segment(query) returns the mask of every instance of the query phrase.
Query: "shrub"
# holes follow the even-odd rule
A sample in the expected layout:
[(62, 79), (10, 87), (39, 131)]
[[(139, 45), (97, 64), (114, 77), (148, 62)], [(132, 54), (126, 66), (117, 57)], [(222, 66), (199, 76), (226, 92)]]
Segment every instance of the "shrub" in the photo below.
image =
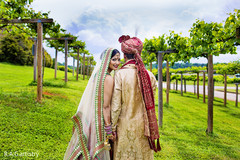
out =
[[(58, 69), (62, 71), (65, 71), (65, 66), (58, 66)], [(73, 70), (69, 68), (68, 67), (68, 72), (73, 72)]]
[(9, 34), (5, 36), (4, 36), (2, 40), (1, 39), (0, 54), (0, 61), (5, 62), (9, 62), (14, 64), (27, 65), (32, 65), (33, 63), (32, 46), (32, 42), (25, 36), (20, 34), (14, 35)]

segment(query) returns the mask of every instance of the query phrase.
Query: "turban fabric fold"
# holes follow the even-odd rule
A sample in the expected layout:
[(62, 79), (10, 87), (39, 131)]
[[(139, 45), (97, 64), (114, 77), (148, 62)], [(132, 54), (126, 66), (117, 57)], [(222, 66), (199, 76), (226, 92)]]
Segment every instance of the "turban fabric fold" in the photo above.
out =
[(121, 49), (123, 53), (130, 54), (135, 54), (137, 53), (141, 55), (142, 47), (143, 49), (143, 44), (141, 40), (139, 38), (135, 37), (129, 38), (131, 37), (127, 35), (127, 36), (124, 35), (119, 38), (119, 42), (121, 43)]

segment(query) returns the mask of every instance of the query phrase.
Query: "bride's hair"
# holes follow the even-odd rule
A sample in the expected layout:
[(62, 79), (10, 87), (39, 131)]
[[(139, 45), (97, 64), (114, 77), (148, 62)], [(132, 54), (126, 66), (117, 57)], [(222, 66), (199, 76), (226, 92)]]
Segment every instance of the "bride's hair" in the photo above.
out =
[(120, 55), (120, 52), (116, 49), (115, 48), (112, 52), (111, 58), (114, 57), (118, 52)]
[[(111, 58), (117, 54), (118, 52), (120, 55), (120, 52), (116, 49), (115, 48), (112, 52)], [(105, 49), (101, 54), (100, 57), (100, 59), (101, 61), (106, 51)]]

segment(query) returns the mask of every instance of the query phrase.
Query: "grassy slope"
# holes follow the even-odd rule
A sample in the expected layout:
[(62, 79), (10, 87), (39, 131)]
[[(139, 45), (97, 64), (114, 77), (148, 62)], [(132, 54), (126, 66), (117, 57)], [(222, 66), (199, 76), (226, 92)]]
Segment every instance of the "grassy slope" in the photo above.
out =
[[(0, 62), (0, 159), (11, 159), (8, 157), (4, 156), (4, 152), (34, 152), (38, 153), (38, 159), (62, 159), (71, 136), (72, 125), (71, 118), (75, 112), (87, 82), (82, 80), (75, 81), (70, 72), (68, 86), (64, 87), (64, 82), (61, 80), (64, 76), (64, 72), (58, 71), (58, 75), (59, 79), (53, 80), (54, 70), (46, 68), (44, 80), (48, 86), (43, 88), (44, 94), (42, 104), (36, 103), (36, 86), (29, 86), (32, 80), (32, 67), (15, 66)], [(162, 151), (155, 154), (155, 159), (240, 159), (240, 112), (239, 108), (234, 107), (234, 102), (228, 102), (227, 108), (223, 106), (223, 100), (219, 99), (215, 99), (214, 104), (214, 131), (213, 135), (206, 135), (205, 131), (207, 127), (207, 104), (202, 104), (202, 96), (198, 100), (193, 94), (188, 93), (181, 97), (179, 93), (172, 92), (170, 95), (170, 106), (165, 105), (164, 110), (163, 128), (160, 129)], [(16, 157), (26, 159), (32, 157)]]
[[(46, 68), (45, 73), (45, 81), (51, 86), (43, 87), (43, 103), (41, 104), (36, 103), (36, 86), (29, 86), (33, 78), (33, 71), (32, 67), (22, 66), (17, 66), (0, 63), (0, 130), (1, 134), (0, 145), (0, 159), (4, 156), (4, 152), (36, 152), (39, 154), (38, 159), (62, 159), (64, 152), (71, 137), (72, 124), (71, 117), (76, 111), (82, 94), (87, 83), (87, 80), (76, 82), (72, 77), (70, 72), (69, 75), (70, 80), (66, 88), (60, 88), (65, 85), (63, 80), (61, 80), (64, 76), (64, 72), (58, 70), (58, 75), (59, 79), (55, 80), (53, 79), (54, 73), (53, 69)], [(60, 86), (58, 87), (50, 87), (53, 86)]]

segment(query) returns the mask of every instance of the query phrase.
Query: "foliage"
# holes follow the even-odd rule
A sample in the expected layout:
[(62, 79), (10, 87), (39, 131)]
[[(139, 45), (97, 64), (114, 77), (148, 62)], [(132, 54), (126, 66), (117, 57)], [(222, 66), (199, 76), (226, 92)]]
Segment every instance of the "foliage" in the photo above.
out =
[(20, 0), (22, 1), (16, 0), (1, 0), (0, 5), (0, 19), (18, 19), (19, 17), (26, 18), (31, 18), (27, 16), (32, 12), (34, 11), (30, 8), (29, 9), (31, 2), (32, 4), (33, 0)]
[[(8, 24), (7, 21), (13, 19), (48, 19), (49, 12), (45, 13), (38, 12), (36, 13), (31, 7), (30, 9), (30, 4), (34, 1), (32, 0), (20, 0), (22, 1), (14, 0), (2, 0), (0, 4), (0, 9), (1, 7), (0, 14), (0, 20), (1, 18), (3, 22), (7, 22), (3, 24), (0, 24), (0, 29), (3, 29), (3, 33), (19, 34), (19, 33), (29, 35), (33, 37), (36, 37), (37, 32), (36, 31), (37, 27), (36, 23), (27, 24), (25, 23), (13, 25), (14, 24)], [(43, 24), (43, 34), (46, 35), (53, 24), (54, 23), (47, 23)]]
[[(144, 63), (145, 65), (151, 63), (149, 62), (153, 62), (157, 61), (157, 52), (160, 51), (166, 51), (168, 48), (167, 43), (165, 39), (165, 34), (162, 34), (164, 35), (157, 37), (159, 38), (153, 37), (153, 39), (145, 39), (143, 46), (143, 50), (141, 55)], [(167, 59), (165, 58), (167, 57), (163, 56), (163, 60)]]
[[(47, 67), (51, 68), (53, 65), (53, 60), (50, 55), (51, 54), (47, 54), (49, 53), (45, 51), (47, 50), (44, 50), (45, 62), (45, 67)], [(44, 63), (44, 56), (43, 58), (43, 65)]]
[(21, 34), (13, 35), (7, 34), (9, 35), (4, 36), (2, 40), (1, 39), (0, 54), (0, 61), (10, 62), (11, 63), (23, 65), (32, 65), (33, 63), (32, 47), (32, 43), (26, 36)]
[[(224, 33), (226, 34), (222, 35), (218, 35), (218, 36), (222, 36), (222, 39), (219, 40), (227, 41), (230, 45), (234, 45), (235, 46), (240, 44), (240, 39), (238, 39), (236, 38), (237, 34), (236, 36), (237, 28), (239, 28), (240, 26), (240, 9), (235, 9), (233, 13), (232, 13), (227, 14), (229, 15), (227, 19), (225, 20), (224, 29)], [(239, 34), (240, 34), (239, 32), (238, 34)], [(240, 35), (239, 35), (237, 36), (240, 36)]]
[(168, 44), (170, 48), (175, 50), (178, 53), (171, 54), (171, 59), (169, 60), (173, 63), (177, 62), (178, 61), (189, 62), (192, 57), (191, 52), (192, 54), (191, 46), (191, 42), (189, 38), (187, 37), (182, 37), (178, 34), (174, 33), (174, 31), (171, 31), (169, 36), (167, 37), (168, 41)]
[[(58, 66), (58, 70), (65, 71), (65, 66)], [(73, 72), (73, 70), (69, 68), (68, 67), (68, 72)]]
[(193, 47), (192, 48), (193, 57), (205, 57), (207, 58), (209, 54), (212, 55), (218, 56), (220, 54), (227, 54), (225, 53), (237, 54), (236, 51), (236, 47), (233, 45), (232, 41), (227, 41), (226, 39), (228, 35), (225, 31), (222, 23), (210, 22), (212, 23), (207, 23), (204, 21), (196, 20), (196, 22), (195, 22), (190, 30), (191, 43)]

